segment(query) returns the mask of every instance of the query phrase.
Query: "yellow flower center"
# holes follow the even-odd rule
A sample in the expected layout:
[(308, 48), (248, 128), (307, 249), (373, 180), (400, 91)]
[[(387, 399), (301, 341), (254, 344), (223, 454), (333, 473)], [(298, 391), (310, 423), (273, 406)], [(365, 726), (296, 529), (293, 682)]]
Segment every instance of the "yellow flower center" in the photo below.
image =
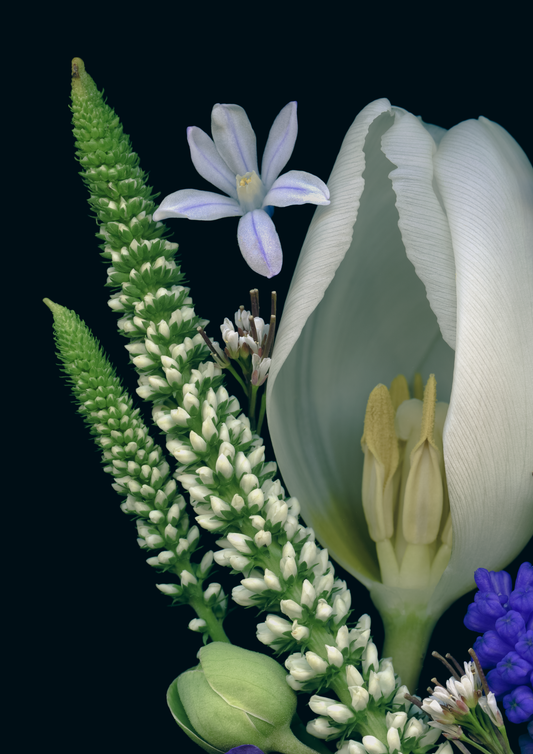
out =
[(414, 388), (415, 398), (411, 399), (406, 379), (400, 375), (393, 380), (389, 391), (384, 385), (378, 385), (370, 395), (366, 411), (362, 447), (365, 457), (363, 471), (362, 495), (363, 507), (371, 538), (375, 542), (383, 583), (388, 586), (417, 589), (433, 586), (438, 582), (449, 560), (452, 542), (452, 528), (444, 466), (442, 436), (448, 405), (436, 401), (436, 378), (431, 375), (423, 391), (421, 376), (416, 374)]

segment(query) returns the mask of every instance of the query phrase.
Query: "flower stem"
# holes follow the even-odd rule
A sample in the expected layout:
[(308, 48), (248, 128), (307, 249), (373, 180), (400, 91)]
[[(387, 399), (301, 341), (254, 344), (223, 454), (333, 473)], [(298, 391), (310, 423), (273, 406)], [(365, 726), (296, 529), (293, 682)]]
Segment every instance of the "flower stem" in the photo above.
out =
[(429, 616), (422, 612), (408, 612), (404, 610), (385, 611), (381, 605), (380, 610), (385, 630), (385, 641), (382, 656), (393, 658), (395, 672), (400, 675), (402, 681), (409, 689), (411, 693), (415, 693), (419, 677), (433, 629), (436, 623), (436, 619), (433, 615)]
[(199, 618), (205, 620), (208, 633), (212, 641), (217, 642), (222, 642), (231, 643), (223, 628), (222, 621), (217, 618), (213, 613), (212, 609), (206, 604), (201, 593), (197, 596), (190, 596), (189, 603), (196, 613)]

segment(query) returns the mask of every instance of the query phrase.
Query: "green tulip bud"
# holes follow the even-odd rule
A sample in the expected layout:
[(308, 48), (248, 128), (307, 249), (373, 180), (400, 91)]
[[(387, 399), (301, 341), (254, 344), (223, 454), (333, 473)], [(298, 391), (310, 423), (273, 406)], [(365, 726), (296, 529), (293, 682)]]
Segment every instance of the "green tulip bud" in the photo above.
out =
[(245, 744), (253, 744), (267, 754), (274, 751), (283, 754), (314, 754), (314, 750), (300, 742), (289, 729), (296, 710), (296, 696), (285, 680), (286, 673), (282, 666), (272, 658), (223, 642), (214, 642), (203, 647), (199, 653), (199, 665), (183, 673), (171, 684), (167, 696), (169, 707), (176, 721), (189, 737), (210, 754), (223, 754), (233, 747)]

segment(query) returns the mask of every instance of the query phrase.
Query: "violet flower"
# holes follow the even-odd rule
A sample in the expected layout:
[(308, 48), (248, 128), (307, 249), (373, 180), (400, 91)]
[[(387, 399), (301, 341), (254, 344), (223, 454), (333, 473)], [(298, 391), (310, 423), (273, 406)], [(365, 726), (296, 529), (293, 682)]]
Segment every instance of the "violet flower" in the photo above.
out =
[(296, 102), (290, 102), (281, 111), (272, 125), (263, 156), (261, 174), (258, 167), (256, 137), (246, 113), (242, 107), (234, 104), (216, 104), (212, 111), (212, 139), (199, 127), (188, 127), (187, 134), (193, 164), (200, 175), (227, 195), (193, 189), (180, 190), (167, 196), (153, 215), (155, 221), (173, 217), (199, 220), (212, 220), (233, 216), (241, 217), (238, 227), (238, 244), (244, 259), (254, 271), (269, 278), (279, 273), (282, 265), (282, 248), (272, 218), (273, 208), (307, 203), (329, 205), (329, 191), (325, 183), (310, 173), (292, 170), (278, 177), (292, 154), (297, 134)]

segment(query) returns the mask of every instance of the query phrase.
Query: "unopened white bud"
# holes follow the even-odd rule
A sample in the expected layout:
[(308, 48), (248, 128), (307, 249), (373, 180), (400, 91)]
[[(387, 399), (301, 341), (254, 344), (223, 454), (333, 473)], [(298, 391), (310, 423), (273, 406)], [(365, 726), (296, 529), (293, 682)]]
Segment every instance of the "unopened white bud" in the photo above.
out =
[(333, 612), (333, 608), (323, 599), (319, 599), (315, 614), (317, 619), (325, 622), (330, 618)]
[(282, 588), (279, 579), (276, 574), (267, 568), (264, 573), (264, 580), (267, 587), (269, 589), (280, 592), (282, 591)]
[(362, 740), (364, 746), (368, 753), (369, 754), (388, 754), (386, 746), (378, 739), (373, 736), (364, 736)]
[(297, 620), (295, 620), (292, 627), (291, 634), (294, 639), (299, 642), (306, 641), (309, 637), (310, 633), (309, 629), (305, 626), (300, 625)]
[(202, 574), (206, 574), (213, 562), (214, 554), (212, 550), (208, 550), (204, 555), (202, 559), (200, 564), (199, 569)]
[(325, 739), (334, 734), (340, 735), (341, 734), (340, 730), (330, 725), (326, 717), (319, 717), (307, 723), (306, 729), (308, 733), (320, 739)]
[(313, 695), (310, 699), (308, 704), (311, 709), (315, 714), (325, 716), (328, 714), (328, 709), (333, 705), (337, 703), (336, 701), (330, 698), (317, 695)]
[(387, 728), (394, 727), (402, 731), (407, 721), (407, 713), (402, 711), (403, 712), (386, 712), (386, 722)]
[(348, 629), (344, 624), (338, 631), (336, 637), (336, 645), (340, 650), (348, 648), (349, 644), (349, 634)]
[(236, 554), (229, 557), (230, 564), (233, 569), (237, 571), (243, 571), (249, 566), (250, 562), (248, 558), (244, 555)]
[(329, 597), (329, 595), (333, 587), (334, 580), (334, 576), (332, 572), (324, 575), (319, 578), (316, 584), (316, 589), (317, 595), (321, 595), (325, 591)]
[(150, 512), (149, 517), (150, 521), (156, 525), (160, 523), (164, 520), (165, 516), (161, 511), (157, 510), (154, 510)]
[(178, 535), (178, 531), (173, 525), (169, 523), (165, 528), (164, 533), (165, 539), (172, 541), (176, 540)]
[(217, 435), (217, 431), (212, 419), (212, 418), (208, 417), (203, 421), (202, 426), (202, 435), (205, 440), (209, 441), (212, 437)]
[(231, 509), (230, 505), (221, 499), (214, 495), (211, 495), (210, 499), (210, 503), (214, 514), (220, 518), (224, 518), (223, 511), (227, 511)]
[(384, 669), (379, 671), (377, 675), (380, 685), (382, 693), (384, 697), (388, 696), (392, 693), (396, 686), (395, 676), (393, 667), (392, 663)]
[(272, 537), (271, 532), (267, 531), (260, 530), (254, 537), (254, 541), (257, 547), (269, 547), (272, 541)]
[(158, 554), (158, 560), (161, 565), (167, 565), (173, 562), (176, 558), (175, 554), (171, 551), (163, 551)]
[(328, 710), (328, 714), (331, 719), (338, 723), (344, 724), (353, 717), (353, 712), (347, 706), (343, 704), (338, 703), (330, 706)]
[(274, 525), (279, 523), (283, 524), (287, 517), (288, 512), (288, 508), (286, 503), (279, 501), (275, 501), (269, 509), (267, 516), (268, 520), (270, 520), (271, 524)]
[(192, 619), (189, 623), (188, 626), (190, 630), (198, 632), (202, 632), (202, 629), (206, 628), (206, 621), (203, 619), (194, 618), (196, 619)]
[(197, 473), (200, 478), (201, 482), (205, 485), (212, 485), (214, 481), (213, 475), (213, 471), (207, 466), (202, 467), (198, 468)]
[(240, 495), (236, 494), (235, 494), (232, 499), (231, 504), (234, 509), (238, 512), (244, 507), (244, 500)]
[(249, 577), (241, 580), (241, 584), (248, 590), (255, 593), (260, 593), (266, 589), (266, 585), (264, 579), (255, 577)]
[(292, 599), (286, 600), (281, 600), (280, 604), (280, 608), (283, 613), (293, 620), (295, 619), (302, 618), (303, 612), (302, 607)]
[(258, 530), (263, 530), (265, 525), (265, 520), (262, 516), (256, 515), (254, 515), (249, 517), (253, 527)]
[(335, 647), (326, 644), (325, 646), (327, 654), (327, 660), (330, 665), (334, 665), (340, 668), (344, 662), (344, 658), (342, 653)]
[(181, 427), (187, 427), (187, 423), (190, 418), (190, 415), (184, 408), (180, 407), (179, 408), (171, 410), (170, 415), (175, 424)]
[(169, 584), (157, 584), (156, 587), (163, 593), (167, 595), (175, 595), (180, 593), (180, 591), (175, 585)]
[(292, 576), (296, 576), (298, 571), (297, 570), (297, 565), (294, 557), (289, 556), (285, 557), (282, 557), (280, 561), (280, 569), (283, 577), (286, 581)]
[(258, 487), (259, 483), (258, 479), (255, 475), (251, 474), (244, 474), (240, 480), (240, 486), (246, 496), (253, 490)]
[(321, 674), (326, 673), (328, 667), (328, 663), (316, 653), (310, 651), (305, 653), (305, 657), (308, 663), (313, 670), (317, 673)]
[(405, 698), (405, 694), (410, 694), (408, 687), (405, 685), (401, 685), (395, 695), (394, 699), (392, 701), (392, 707), (403, 707), (408, 712), (412, 704), (409, 700)]
[(277, 637), (281, 637), (285, 634), (290, 633), (292, 629), (292, 624), (288, 621), (277, 615), (271, 614), (266, 617), (266, 625)]
[(195, 432), (191, 431), (189, 435), (189, 439), (194, 450), (198, 452), (206, 452), (207, 446), (205, 440), (199, 435)]
[(244, 554), (251, 554), (252, 551), (248, 545), (248, 542), (252, 542), (252, 538), (239, 532), (231, 532), (226, 536), (232, 547)]
[(382, 693), (380, 685), (379, 680), (375, 671), (371, 670), (369, 675), (368, 686), (369, 693), (376, 701), (380, 699), (382, 695)]
[(207, 603), (212, 597), (217, 598), (220, 594), (221, 590), (221, 586), (219, 583), (213, 582), (208, 587), (204, 592), (204, 599)]
[(238, 480), (242, 475), (251, 473), (251, 467), (250, 463), (246, 457), (243, 452), (238, 452), (235, 458), (235, 469)]
[(295, 558), (296, 554), (293, 546), (291, 542), (287, 542), (283, 547), (282, 552), (282, 556), (285, 557), (290, 557)]
[(196, 522), (203, 528), (209, 531), (215, 531), (223, 526), (223, 523), (215, 518), (208, 514), (202, 514), (195, 517)]
[(355, 711), (360, 711), (366, 708), (368, 704), (369, 700), (369, 692), (362, 686), (349, 686), (349, 691), (351, 696), (352, 706)]
[(225, 479), (229, 479), (233, 476), (234, 471), (233, 467), (227, 457), (227, 456), (222, 453), (218, 456), (215, 468), (217, 473), (221, 474)]
[(248, 495), (247, 499), (247, 503), (249, 507), (257, 506), (260, 510), (263, 506), (264, 502), (264, 495), (261, 489), (256, 488)]
[(190, 584), (194, 585), (197, 584), (197, 580), (195, 576), (187, 570), (183, 570), (179, 575), (181, 583), (184, 588)]
[(361, 674), (354, 665), (348, 665), (346, 669), (346, 678), (348, 686), (363, 686), (364, 682), (363, 676)]
[(369, 668), (373, 668), (375, 671), (379, 670), (379, 665), (377, 649), (373, 642), (369, 642), (366, 647), (363, 653), (362, 657), (362, 661), (363, 673), (365, 674), (368, 672)]
[(305, 579), (302, 586), (301, 600), (301, 604), (306, 606), (311, 609), (313, 605), (316, 598), (316, 593), (314, 587), (308, 579)]
[(233, 600), (238, 604), (245, 607), (252, 606), (257, 604), (252, 598), (254, 594), (241, 585), (240, 585), (233, 588), (232, 593)]

